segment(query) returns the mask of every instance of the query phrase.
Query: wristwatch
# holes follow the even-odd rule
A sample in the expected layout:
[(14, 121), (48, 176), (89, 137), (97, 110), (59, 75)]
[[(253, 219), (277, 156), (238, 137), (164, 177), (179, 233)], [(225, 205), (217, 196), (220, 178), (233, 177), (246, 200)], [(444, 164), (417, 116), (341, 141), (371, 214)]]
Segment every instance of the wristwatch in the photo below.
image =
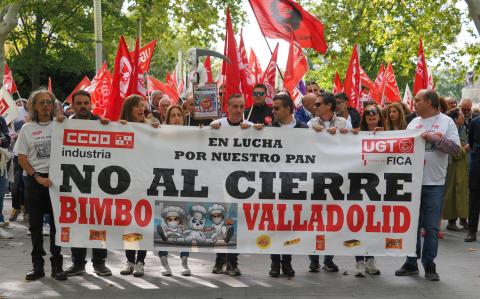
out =
[(35, 171), (32, 175), (33, 178), (37, 178), (35, 177), (40, 176), (40, 173)]

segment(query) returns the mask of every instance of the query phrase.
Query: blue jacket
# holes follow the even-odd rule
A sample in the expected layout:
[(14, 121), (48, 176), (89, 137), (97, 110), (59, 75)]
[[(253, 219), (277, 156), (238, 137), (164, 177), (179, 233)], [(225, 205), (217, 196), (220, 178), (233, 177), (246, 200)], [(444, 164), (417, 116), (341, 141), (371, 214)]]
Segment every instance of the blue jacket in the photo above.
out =
[(303, 107), (297, 111), (294, 116), (295, 116), (296, 120), (305, 123), (307, 123), (311, 118), (307, 112), (306, 111), (304, 107)]

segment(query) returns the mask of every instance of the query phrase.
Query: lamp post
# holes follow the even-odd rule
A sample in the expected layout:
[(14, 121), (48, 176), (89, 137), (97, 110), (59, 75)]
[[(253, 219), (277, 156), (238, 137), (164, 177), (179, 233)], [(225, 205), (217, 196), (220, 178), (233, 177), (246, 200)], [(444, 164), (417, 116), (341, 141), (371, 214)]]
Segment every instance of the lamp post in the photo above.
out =
[(103, 41), (102, 32), (102, 23), (101, 4), (101, 0), (93, 0), (94, 16), (94, 23), (95, 45), (95, 60), (96, 72), (97, 74), (102, 65), (102, 45)]

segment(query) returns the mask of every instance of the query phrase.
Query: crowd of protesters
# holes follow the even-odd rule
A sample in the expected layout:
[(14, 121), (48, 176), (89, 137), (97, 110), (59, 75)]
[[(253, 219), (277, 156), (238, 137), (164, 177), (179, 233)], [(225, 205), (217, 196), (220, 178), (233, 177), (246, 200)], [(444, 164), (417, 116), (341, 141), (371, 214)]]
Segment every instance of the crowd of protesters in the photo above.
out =
[[(382, 107), (372, 100), (364, 102), (361, 114), (349, 106), (349, 98), (345, 93), (334, 94), (324, 91), (314, 82), (307, 82), (307, 92), (297, 108), (288, 92), (280, 91), (274, 96), (271, 103), (267, 104), (267, 86), (258, 83), (253, 89), (253, 106), (246, 111), (244, 97), (240, 94), (233, 94), (224, 100), (224, 87), (219, 87), (220, 102), (226, 101), (227, 113), (211, 120), (195, 119), (195, 103), (191, 94), (174, 106), (170, 98), (159, 91), (152, 92), (149, 100), (137, 95), (128, 96), (124, 101), (119, 122), (125, 124), (129, 122), (143, 123), (157, 128), (162, 125), (210, 126), (212, 130), (235, 125), (243, 129), (254, 128), (260, 131), (265, 127), (313, 129), (317, 132), (325, 131), (331, 134), (356, 134), (360, 131), (372, 131), (422, 129), (426, 145), (424, 173), (421, 192), (420, 216), (417, 237), (417, 257), (407, 257), (405, 263), (395, 273), (398, 277), (419, 274), (417, 260), (421, 259), (426, 279), (434, 281), (440, 280), (434, 261), (437, 255), (441, 219), (448, 220), (447, 230), (456, 231), (467, 230), (465, 242), (475, 242), (480, 210), (480, 185), (473, 180), (480, 177), (480, 117), (473, 111), (471, 99), (464, 99), (457, 105), (455, 98), (442, 98), (434, 90), (422, 90), (415, 96), (414, 113), (403, 103), (387, 103)], [(43, 239), (45, 222), (49, 223), (51, 276), (58, 280), (64, 280), (68, 277), (85, 273), (87, 248), (71, 248), (72, 257), (71, 266), (64, 271), (61, 250), (54, 242), (56, 232), (48, 188), (53, 185), (48, 176), (53, 121), (61, 122), (68, 118), (86, 120), (96, 120), (107, 126), (110, 121), (92, 114), (90, 94), (82, 90), (76, 92), (72, 98), (72, 104), (64, 108), (51, 92), (42, 89), (32, 93), (27, 101), (17, 100), (21, 115), (8, 126), (0, 116), (0, 211), (3, 209), (3, 198), (9, 187), (12, 197), (12, 209), (9, 221), (15, 221), (22, 214), (23, 220), (28, 221), (32, 244), (31, 254), (33, 269), (25, 275), (27, 280), (34, 280), (45, 276)], [(125, 250), (126, 265), (120, 271), (121, 275), (143, 276), (147, 251), (142, 250)], [(238, 253), (217, 253), (212, 272), (216, 274), (240, 275)], [(270, 277), (278, 277), (282, 273), (290, 277), (295, 275), (291, 255), (271, 255)], [(381, 274), (373, 256), (356, 256), (355, 275), (359, 277)], [(112, 275), (112, 271), (106, 266), (107, 250), (94, 248), (91, 259), (95, 273), (100, 276)], [(160, 251), (159, 256), (162, 267), (162, 275), (168, 276), (173, 275), (168, 263), (168, 252)], [(339, 268), (334, 262), (334, 256), (324, 256), (322, 269), (328, 272), (338, 272)], [(181, 275), (190, 275), (191, 271), (188, 265), (189, 252), (182, 252), (180, 256), (182, 268)], [(0, 213), (0, 238), (10, 238), (15, 237), (7, 231), (8, 223)], [(311, 254), (309, 272), (319, 272), (321, 267), (319, 256)], [(178, 215), (172, 211), (171, 216), (173, 222)]]

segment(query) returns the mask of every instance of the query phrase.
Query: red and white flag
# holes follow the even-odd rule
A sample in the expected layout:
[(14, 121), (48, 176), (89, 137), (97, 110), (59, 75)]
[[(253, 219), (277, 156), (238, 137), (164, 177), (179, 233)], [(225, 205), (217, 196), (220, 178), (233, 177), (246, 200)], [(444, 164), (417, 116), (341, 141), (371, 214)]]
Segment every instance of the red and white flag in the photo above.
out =
[(250, 50), (249, 64), (249, 68), (255, 83), (256, 84), (260, 82), (262, 75), (263, 71), (262, 70), (261, 65), (252, 47)]
[[(172, 95), (173, 93), (174, 98), (173, 99), (170, 95), (171, 101), (176, 103), (180, 97), (179, 93), (178, 92), (177, 82), (176, 81), (175, 76), (171, 75), (167, 70), (165, 81), (165, 84), (170, 88)], [(175, 74), (175, 69), (174, 72)]]
[(252, 8), (261, 30), (264, 36), (275, 39), (278, 38), (286, 41), (290, 41), (292, 33), (292, 29), (295, 36), (303, 48), (312, 48), (323, 54), (327, 51), (327, 44), (324, 35), (324, 26), (318, 19), (308, 12), (303, 9), (299, 4), (291, 0), (248, 0)]
[(107, 63), (104, 63), (99, 71), (92, 80), (90, 85), (84, 89), (91, 94), (92, 113), (98, 116), (104, 116), (106, 107), (110, 95), (112, 80), (112, 76), (110, 72), (107, 67)]
[(434, 78), (430, 79), (423, 48), (423, 43), (421, 38), (419, 42), (418, 56), (417, 61), (415, 78), (414, 82), (413, 95), (415, 96), (420, 90), (425, 89), (433, 88), (433, 79)]
[(177, 103), (179, 99), (177, 91), (172, 88), (167, 84), (165, 84), (151, 76), (147, 76), (147, 78), (148, 92), (151, 93), (156, 90), (160, 91), (164, 94), (168, 95), (173, 105), (177, 104)]
[(353, 108), (358, 109), (360, 104), (360, 96), (361, 80), (359, 60), (358, 54), (357, 45), (354, 45), (351, 56), (344, 83), (344, 91), (349, 99), (349, 106)]
[(223, 104), (222, 110), (227, 112), (227, 100), (231, 94), (241, 93), (241, 79), (239, 66), (238, 53), (237, 46), (234, 34), (231, 18), (229, 9), (227, 9), (226, 24), (226, 30), (225, 41), (224, 54), (230, 61), (230, 63), (224, 60), (222, 66), (222, 75), (225, 76), (225, 91), (224, 98), (225, 100)]
[(140, 58), (139, 39), (138, 41), (138, 37), (136, 40), (134, 53), (134, 57), (132, 61), (133, 69), (130, 80), (127, 94), (126, 96), (133, 95), (131, 94), (141, 95), (145, 97), (147, 96), (146, 87), (145, 89), (144, 71), (142, 68)]
[(414, 107), (414, 98), (408, 85), (408, 83), (407, 82), (406, 86), (403, 99), (403, 103), (404, 103), (409, 107), (410, 111), (413, 111)]
[(363, 96), (362, 94), (362, 98), (367, 98), (371, 97), (372, 98), (379, 104), (381, 103), (381, 94), (379, 93), (377, 88), (375, 84), (369, 77), (362, 67), (360, 67), (360, 72), (361, 82), (362, 86), (367, 87), (369, 90), (369, 95)]
[(334, 81), (333, 88), (332, 92), (335, 94), (343, 92), (343, 89), (341, 80), (337, 71), (336, 70)]
[(67, 102), (71, 104), (72, 102), (72, 95), (79, 90), (85, 90), (89, 85), (90, 87), (91, 82), (86, 75), (83, 78), (77, 85), (73, 90), (68, 96), (65, 100)]
[(384, 78), (382, 86), (382, 106), (386, 103), (399, 102), (403, 101), (402, 100), (396, 80), (394, 73), (393, 68), (391, 63), (389, 63), (385, 72)]
[(271, 106), (273, 103), (273, 98), (275, 94), (275, 83), (277, 67), (277, 60), (279, 44), (277, 43), (270, 60), (268, 65), (263, 74), (262, 78), (260, 79), (260, 83), (263, 83), (267, 88), (267, 90), (266, 103)]
[(239, 66), (241, 81), (241, 90), (244, 96), (246, 103), (245, 107), (248, 108), (253, 104), (253, 91), (254, 81), (251, 73), (248, 66), (248, 60), (243, 38), (243, 29), (240, 34), (240, 39), (239, 46), (237, 52), (237, 58)]
[(52, 93), (52, 83), (50, 75), (48, 78), (48, 86), (47, 90), (51, 93)]
[(12, 72), (9, 67), (7, 63), (5, 63), (4, 66), (3, 85), (7, 90), (10, 94), (17, 92), (17, 87), (13, 78)]
[(0, 114), (5, 120), (7, 124), (7, 125), (11, 122), (15, 120), (19, 115), (20, 114), (18, 108), (15, 103), (11, 95), (5, 87), (1, 87), (0, 90)]
[(213, 81), (212, 73), (211, 60), (210, 56), (207, 56), (204, 62), (204, 66), (207, 73), (207, 83), (212, 83)]
[(115, 60), (115, 64), (110, 94), (106, 107), (104, 117), (114, 121), (118, 120), (120, 116), (123, 103), (128, 91), (132, 75), (134, 70), (134, 66), (131, 60), (127, 46), (123, 36), (121, 36)]
[(299, 82), (303, 77), (308, 70), (308, 63), (306, 58), (303, 53), (302, 47), (300, 45), (296, 40), (293, 34), (292, 34), (290, 42), (289, 52), (287, 62), (286, 69), (285, 69), (283, 86), (291, 95)]

